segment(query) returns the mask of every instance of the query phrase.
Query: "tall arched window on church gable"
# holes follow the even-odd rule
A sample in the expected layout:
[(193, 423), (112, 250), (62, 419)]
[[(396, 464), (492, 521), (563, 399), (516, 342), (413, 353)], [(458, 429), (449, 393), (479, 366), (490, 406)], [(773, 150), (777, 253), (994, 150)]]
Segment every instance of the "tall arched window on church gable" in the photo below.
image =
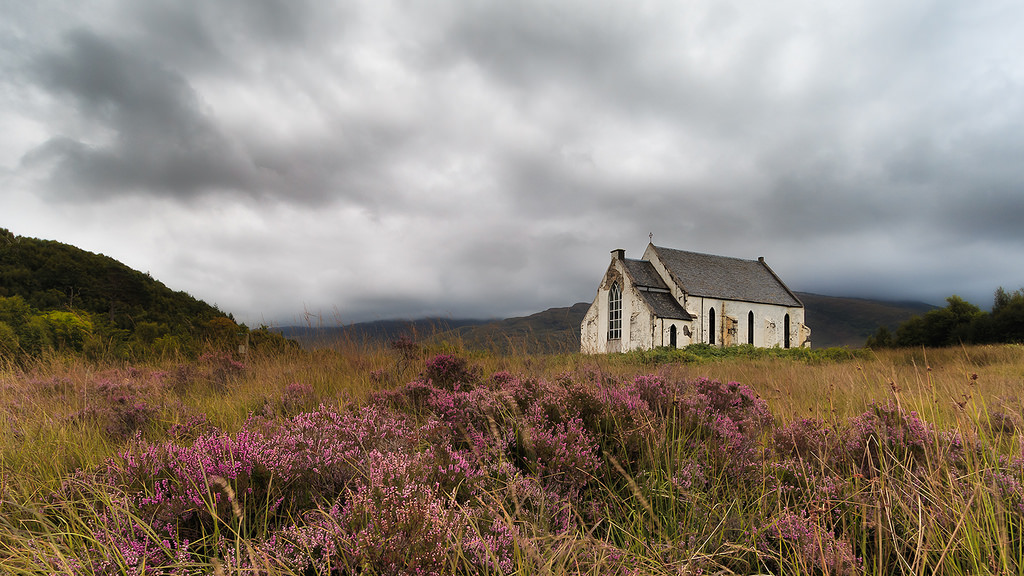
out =
[(708, 317), (709, 329), (709, 342), (707, 343), (714, 345), (715, 343), (715, 331), (716, 333), (715, 324), (715, 312), (714, 308), (710, 308)]
[(608, 295), (608, 307), (609, 311), (608, 322), (608, 339), (612, 340), (621, 338), (622, 297), (620, 288), (617, 282), (612, 285)]
[(753, 311), (748, 311), (748, 319), (747, 326), (748, 336), (747, 340), (748, 344), (753, 345), (754, 343), (754, 316)]

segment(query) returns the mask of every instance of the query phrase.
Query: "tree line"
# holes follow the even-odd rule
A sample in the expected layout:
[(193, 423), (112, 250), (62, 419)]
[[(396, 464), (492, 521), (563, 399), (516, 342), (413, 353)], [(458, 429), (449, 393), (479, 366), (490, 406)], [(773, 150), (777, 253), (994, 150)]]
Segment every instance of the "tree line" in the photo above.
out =
[(1024, 343), (1024, 288), (1009, 293), (1001, 287), (996, 290), (991, 312), (987, 312), (955, 295), (946, 298), (947, 306), (911, 318), (898, 326), (894, 333), (884, 326), (879, 328), (876, 333), (867, 339), (866, 346), (872, 348), (915, 347), (943, 347), (963, 344)]
[(193, 355), (211, 346), (232, 349), (247, 340), (253, 348), (284, 348), (295, 344), (264, 326), (254, 330), (235, 322), (232, 316), (184, 292), (174, 291), (151, 277), (104, 255), (91, 253), (63, 243), (16, 236), (0, 227), (0, 357), (21, 358), (51, 351), (81, 352), (89, 357), (123, 359), (169, 355)]

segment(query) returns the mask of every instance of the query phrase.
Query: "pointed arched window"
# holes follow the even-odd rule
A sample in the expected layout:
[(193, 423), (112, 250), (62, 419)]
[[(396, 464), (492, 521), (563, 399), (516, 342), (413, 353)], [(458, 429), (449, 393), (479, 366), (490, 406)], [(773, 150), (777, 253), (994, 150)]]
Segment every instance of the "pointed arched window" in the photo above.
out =
[(608, 295), (608, 308), (609, 312), (608, 321), (608, 339), (611, 340), (621, 338), (621, 327), (622, 301), (621, 290), (617, 282), (612, 285)]
[(790, 348), (790, 317), (787, 313), (784, 318), (784, 348)]
[(753, 345), (754, 343), (754, 315), (752, 311), (749, 311), (748, 314), (747, 331), (748, 329), (748, 344)]
[(709, 329), (709, 342), (707, 343), (714, 345), (715, 343), (715, 312), (714, 308), (710, 308), (708, 317)]
[(674, 324), (670, 326), (669, 333), (669, 345), (673, 348), (677, 348), (677, 329)]

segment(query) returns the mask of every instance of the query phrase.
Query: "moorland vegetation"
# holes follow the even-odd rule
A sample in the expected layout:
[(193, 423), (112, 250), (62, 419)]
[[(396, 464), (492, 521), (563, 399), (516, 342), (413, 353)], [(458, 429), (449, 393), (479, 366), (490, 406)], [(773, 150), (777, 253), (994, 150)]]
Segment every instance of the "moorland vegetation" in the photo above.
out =
[(1024, 347), (1013, 345), (869, 351), (716, 349), (707, 347), (609, 356), (497, 354), (466, 350), (458, 342), (402, 340), (388, 346), (342, 343), (332, 349), (252, 352), (246, 357), (212, 346), (197, 357), (113, 361), (55, 352), (0, 368), (0, 572), (10, 574), (796, 574), (1024, 574), (1024, 457), (1021, 428)]

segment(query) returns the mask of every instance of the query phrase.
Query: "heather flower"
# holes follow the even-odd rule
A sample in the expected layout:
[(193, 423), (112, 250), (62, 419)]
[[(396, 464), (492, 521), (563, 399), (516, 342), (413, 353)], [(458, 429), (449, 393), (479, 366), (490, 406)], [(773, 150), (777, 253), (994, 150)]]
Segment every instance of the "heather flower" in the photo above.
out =
[(168, 427), (168, 436), (178, 441), (193, 441), (200, 436), (214, 432), (215, 428), (209, 421), (205, 414), (200, 413), (189, 416), (184, 422), (175, 423)]
[(750, 435), (755, 434), (772, 425), (773, 418), (766, 402), (762, 399), (748, 386), (734, 382), (724, 384), (719, 381), (702, 378), (693, 383), (694, 394), (683, 399), (682, 404), (689, 411), (706, 419), (712, 414), (723, 417), (734, 423), (740, 433)]
[(772, 417), (765, 401), (757, 396), (749, 387), (733, 382), (727, 384), (707, 379), (701, 379), (693, 382), (694, 392), (679, 401), (679, 417), (683, 426), (682, 433), (687, 435), (686, 441), (696, 443), (706, 462), (715, 469), (728, 471), (735, 479), (744, 481), (753, 479), (754, 472), (758, 472), (762, 459), (759, 449), (760, 434), (772, 425)]
[(876, 404), (868, 411), (850, 420), (843, 436), (844, 447), (847, 457), (857, 465), (864, 476), (872, 476), (876, 473), (884, 457), (891, 457), (901, 461), (909, 460), (917, 464), (923, 464), (928, 451), (934, 444), (934, 433), (931, 426), (920, 418), (916, 412), (907, 412), (892, 403), (881, 405)]
[(1022, 427), (1020, 416), (999, 410), (988, 413), (988, 428), (991, 434), (998, 436), (1004, 435), (1011, 436)]
[(834, 433), (821, 419), (800, 418), (777, 429), (774, 434), (775, 448), (777, 453), (784, 458), (792, 458), (804, 460), (811, 462), (822, 462), (828, 458), (830, 445), (833, 439)]
[(545, 486), (551, 487), (561, 494), (574, 498), (591, 481), (601, 465), (601, 461), (597, 454), (597, 447), (580, 418), (573, 418), (560, 422), (551, 422), (539, 405), (534, 407), (526, 417), (520, 440), (526, 461)]
[(342, 523), (342, 514), (340, 502), (336, 502), (327, 508), (317, 508), (303, 512), (299, 522), (286, 526), (275, 532), (259, 546), (259, 552), (264, 557), (281, 566), (316, 574), (330, 574), (344, 566), (348, 560), (346, 556), (349, 533)]
[(461, 387), (471, 387), (479, 381), (480, 377), (478, 368), (469, 366), (465, 359), (451, 354), (439, 354), (427, 360), (421, 378), (432, 382), (436, 387), (457, 390)]
[(375, 451), (368, 454), (369, 474), (358, 482), (343, 510), (343, 524), (349, 534), (344, 544), (353, 564), (370, 567), (372, 571), (379, 573), (408, 573), (429, 575), (446, 573), (446, 557), (455, 536), (454, 525), (455, 513), (447, 507), (430, 486), (419, 482), (418, 468), (421, 464), (417, 458), (393, 452), (385, 453)]
[(282, 405), (285, 413), (289, 414), (304, 410), (311, 408), (315, 400), (315, 395), (313, 387), (308, 384), (297, 382), (292, 382), (287, 385), (282, 395)]
[(228, 352), (210, 352), (202, 355), (198, 360), (198, 364), (204, 367), (205, 375), (208, 381), (215, 386), (222, 386), (236, 376), (244, 372), (246, 367), (244, 363), (236, 360)]
[(861, 573), (861, 563), (853, 554), (852, 547), (848, 542), (837, 539), (834, 534), (820, 526), (809, 515), (783, 512), (759, 533), (758, 544), (761, 552), (779, 560), (783, 574), (789, 572), (831, 574), (846, 576)]
[(403, 335), (397, 339), (390, 342), (390, 348), (398, 352), (407, 360), (412, 359), (418, 356), (420, 351), (419, 345), (407, 335)]
[[(148, 426), (159, 410), (148, 402), (143, 397), (149, 387), (143, 382), (129, 378), (124, 374), (107, 374), (97, 382), (87, 383), (85, 390), (87, 407), (71, 415), (72, 420), (91, 420), (97, 422), (108, 436), (117, 441), (122, 441)], [(138, 373), (126, 375), (138, 377)]]
[(283, 513), (288, 507), (307, 508), (317, 500), (335, 498), (354, 478), (363, 473), (365, 455), (374, 450), (407, 452), (416, 440), (405, 420), (374, 406), (368, 406), (354, 413), (343, 414), (324, 408), (278, 423), (265, 423), (252, 419), (235, 435), (216, 431), (198, 436), (191, 445), (181, 446), (171, 442), (151, 444), (137, 439), (116, 459), (108, 464), (108, 476), (113, 484), (124, 488), (145, 516), (153, 518), (154, 526), (175, 525), (189, 538), (198, 538), (219, 518), (232, 518), (227, 495), (210, 487), (210, 478), (217, 476), (231, 483), (239, 501), (248, 514)]
[(654, 375), (637, 375), (626, 389), (646, 402), (651, 411), (663, 417), (671, 415), (677, 400), (682, 395), (675, 385), (666, 384), (662, 378)]

